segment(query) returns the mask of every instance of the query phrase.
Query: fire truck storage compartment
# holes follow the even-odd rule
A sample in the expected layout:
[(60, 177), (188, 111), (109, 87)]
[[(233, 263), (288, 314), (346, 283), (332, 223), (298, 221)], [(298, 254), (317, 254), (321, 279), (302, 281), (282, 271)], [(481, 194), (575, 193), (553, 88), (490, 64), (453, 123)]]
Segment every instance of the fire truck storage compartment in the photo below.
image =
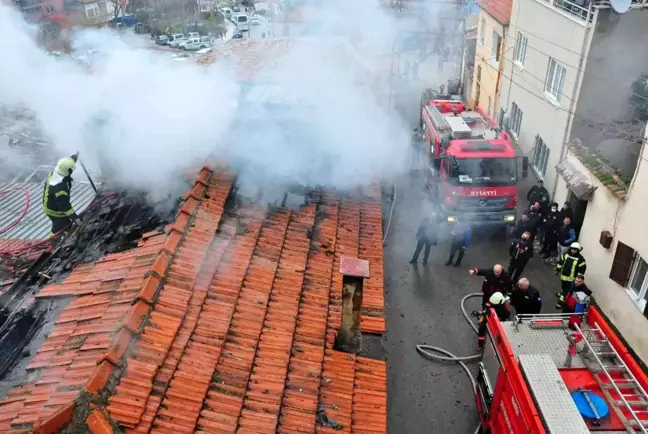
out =
[(518, 358), (520, 366), (548, 433), (553, 434), (591, 434), (578, 410), (566, 385), (561, 377), (552, 357), (545, 354), (520, 354)]
[(451, 128), (452, 132), (453, 139), (468, 139), (472, 138), (472, 129), (465, 121), (462, 117), (453, 117), (447, 116), (445, 120)]

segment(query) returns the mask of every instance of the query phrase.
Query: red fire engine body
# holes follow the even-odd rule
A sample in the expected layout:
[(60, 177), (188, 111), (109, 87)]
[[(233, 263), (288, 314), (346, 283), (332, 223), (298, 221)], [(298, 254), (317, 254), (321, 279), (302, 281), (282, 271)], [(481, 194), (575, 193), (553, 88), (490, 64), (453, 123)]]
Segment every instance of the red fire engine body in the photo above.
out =
[[(425, 153), (428, 167), (426, 179), (427, 187), (438, 204), (442, 215), (450, 221), (457, 219), (469, 224), (513, 225), (516, 219), (517, 192), (516, 185), (518, 178), (517, 160), (515, 152), (510, 143), (508, 134), (500, 129), (494, 121), (479, 108), (475, 111), (467, 111), (463, 102), (448, 95), (442, 95), (421, 106), (421, 127), (423, 134)], [(527, 160), (525, 158), (522, 177), (526, 176), (526, 168)]]
[(487, 337), (476, 388), (476, 399), (482, 434), (577, 434), (648, 433), (648, 379), (616, 334), (595, 307), (590, 307), (580, 325), (569, 328), (566, 316), (549, 314), (517, 317), (515, 321), (500, 322), (492, 310), (487, 320)]

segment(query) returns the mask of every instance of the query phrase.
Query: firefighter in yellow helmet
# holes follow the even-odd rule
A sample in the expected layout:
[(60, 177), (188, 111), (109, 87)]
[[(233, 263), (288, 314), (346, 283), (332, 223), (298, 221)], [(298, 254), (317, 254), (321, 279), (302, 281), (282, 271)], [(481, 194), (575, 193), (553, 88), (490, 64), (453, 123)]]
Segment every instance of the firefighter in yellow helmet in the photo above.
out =
[(483, 350), (485, 342), (487, 329), (487, 318), (493, 308), (500, 321), (507, 321), (510, 319), (511, 311), (509, 303), (509, 297), (505, 296), (502, 292), (497, 291), (490, 296), (487, 303), (485, 304), (483, 312), (476, 314), (479, 316), (478, 325), (479, 323), (478, 332), (478, 347)]
[(76, 167), (76, 163), (78, 158), (78, 153), (69, 157), (58, 160), (54, 171), (48, 174), (45, 184), (42, 204), (44, 213), (49, 217), (52, 222), (52, 226), (50, 236), (52, 237), (57, 233), (66, 228), (72, 223), (78, 223), (79, 219), (71, 204), (71, 200), (72, 174)]

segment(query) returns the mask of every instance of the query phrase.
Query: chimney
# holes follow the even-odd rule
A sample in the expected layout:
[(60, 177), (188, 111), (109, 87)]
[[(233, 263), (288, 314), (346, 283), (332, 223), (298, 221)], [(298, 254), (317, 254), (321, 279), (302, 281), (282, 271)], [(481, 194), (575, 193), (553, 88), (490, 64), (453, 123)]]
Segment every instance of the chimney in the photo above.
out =
[(342, 316), (340, 326), (335, 344), (335, 348), (338, 350), (351, 353), (358, 353), (361, 349), (361, 313), (363, 293), (363, 287), (364, 279), (369, 278), (369, 261), (356, 258), (342, 257), (340, 265), (340, 272), (343, 276), (342, 289)]

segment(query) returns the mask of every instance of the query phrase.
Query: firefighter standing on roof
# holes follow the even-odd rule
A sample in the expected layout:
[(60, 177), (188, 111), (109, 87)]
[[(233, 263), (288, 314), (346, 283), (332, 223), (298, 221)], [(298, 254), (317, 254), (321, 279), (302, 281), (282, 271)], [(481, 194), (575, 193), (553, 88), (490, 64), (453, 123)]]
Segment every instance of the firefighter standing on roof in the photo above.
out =
[(560, 256), (558, 263), (556, 265), (556, 273), (560, 276), (561, 284), (561, 296), (564, 296), (571, 288), (574, 281), (579, 274), (584, 275), (586, 271), (586, 262), (581, 253), (582, 249), (581, 245), (575, 241), (569, 247), (568, 251)]
[(72, 223), (78, 223), (79, 219), (71, 204), (71, 196), (72, 180), (71, 176), (76, 166), (78, 154), (61, 159), (57, 163), (54, 171), (48, 174), (45, 184), (42, 204), (44, 213), (52, 220), (51, 237), (67, 227)]

